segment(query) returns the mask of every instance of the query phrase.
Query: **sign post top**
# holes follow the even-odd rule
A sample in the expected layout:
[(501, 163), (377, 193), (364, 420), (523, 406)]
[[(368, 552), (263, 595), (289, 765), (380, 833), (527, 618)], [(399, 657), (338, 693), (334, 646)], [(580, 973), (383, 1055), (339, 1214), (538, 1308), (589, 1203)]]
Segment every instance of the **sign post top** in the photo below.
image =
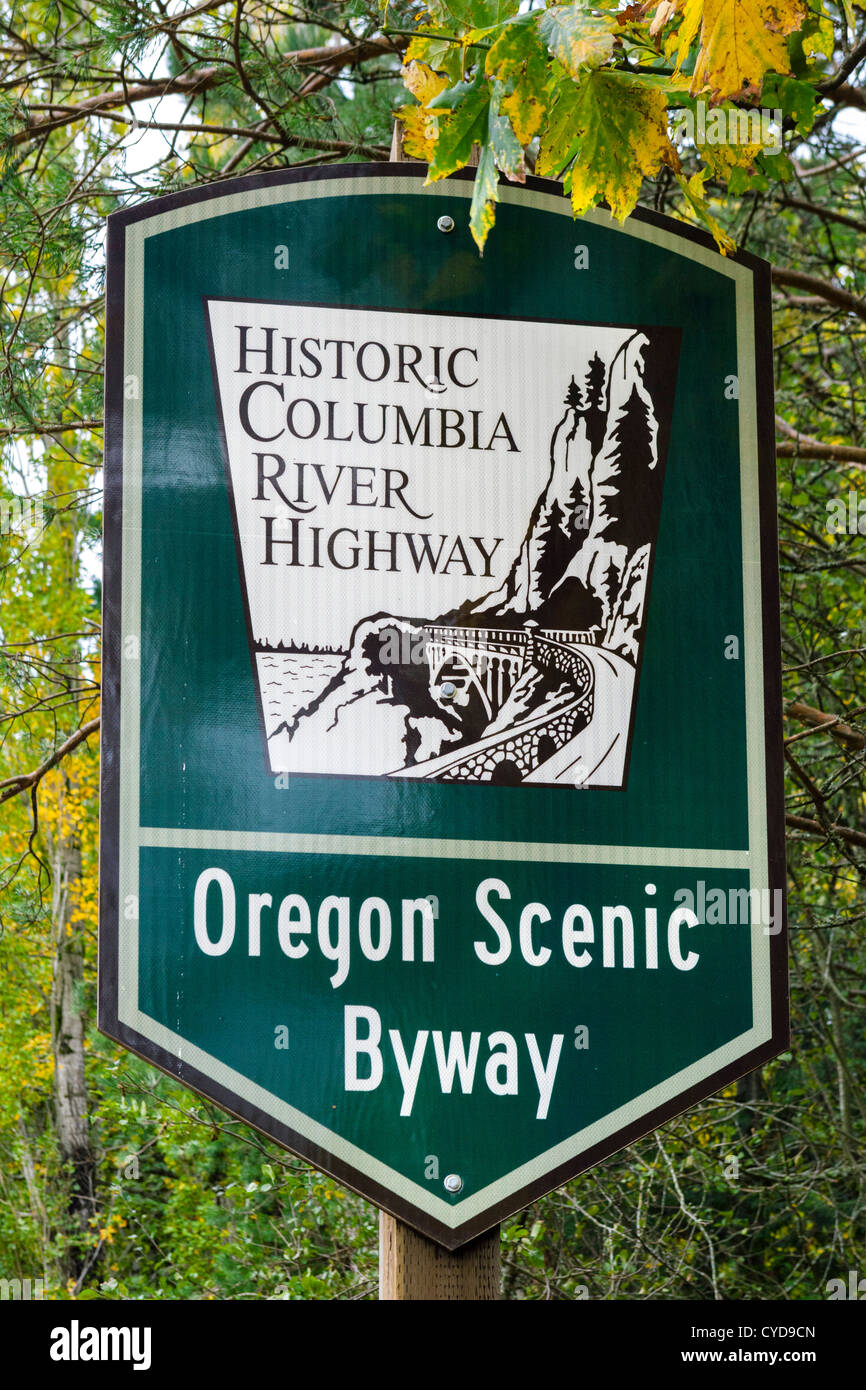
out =
[(645, 213), (620, 226), (599, 211), (575, 223), (557, 184), (504, 188), (496, 233), (481, 261), (464, 226), (467, 178), (424, 186), (422, 168), (394, 164), (259, 175), (161, 199), (110, 218), (106, 427), (106, 633), (100, 1025), (104, 1031), (451, 1249), (776, 1053), (786, 1041), (778, 619), (767, 266), (751, 257), (720, 258), (700, 232)]

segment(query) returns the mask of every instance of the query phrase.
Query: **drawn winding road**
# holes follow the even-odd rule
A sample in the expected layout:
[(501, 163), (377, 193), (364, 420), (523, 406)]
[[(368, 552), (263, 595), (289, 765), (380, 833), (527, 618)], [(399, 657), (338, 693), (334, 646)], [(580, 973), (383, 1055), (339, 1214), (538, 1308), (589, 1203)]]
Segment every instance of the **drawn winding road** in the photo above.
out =
[(602, 646), (582, 649), (581, 654), (593, 669), (594, 712), (589, 724), (525, 777), (524, 782), (531, 784), (568, 784), (582, 787), (623, 785), (633, 693), (636, 671), (633, 664)]
[[(520, 669), (555, 670), (563, 676), (571, 692), (548, 702), (544, 708), (502, 730), (489, 733), (478, 740), (414, 766), (397, 769), (389, 776), (424, 780), (576, 785), (581, 787), (622, 785), (635, 671), (632, 664), (603, 647), (596, 647), (582, 635), (523, 630), (513, 634), (521, 658)], [(450, 651), (463, 657), (470, 653), (483, 661), (484, 640), (470, 642), (456, 629), (450, 633)], [(500, 660), (509, 634), (497, 633), (495, 643), (490, 644), (490, 659)], [(443, 668), (442, 638), (431, 661), (431, 674)], [(509, 671), (509, 687), (518, 673)]]

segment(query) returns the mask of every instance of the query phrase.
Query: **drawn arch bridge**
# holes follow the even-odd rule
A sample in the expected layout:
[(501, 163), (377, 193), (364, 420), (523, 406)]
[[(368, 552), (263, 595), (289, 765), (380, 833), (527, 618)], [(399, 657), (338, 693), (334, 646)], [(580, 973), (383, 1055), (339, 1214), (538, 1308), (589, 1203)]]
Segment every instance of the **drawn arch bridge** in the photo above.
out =
[(487, 633), (479, 633), (479, 640), (456, 641), (453, 628), (447, 638), (431, 635), (428, 650), (431, 688), (435, 688), (448, 680), (464, 688), (471, 687), (479, 694), (487, 719), (492, 719), (505, 702), (524, 669), (526, 656), (525, 645), (501, 639), (490, 641)]

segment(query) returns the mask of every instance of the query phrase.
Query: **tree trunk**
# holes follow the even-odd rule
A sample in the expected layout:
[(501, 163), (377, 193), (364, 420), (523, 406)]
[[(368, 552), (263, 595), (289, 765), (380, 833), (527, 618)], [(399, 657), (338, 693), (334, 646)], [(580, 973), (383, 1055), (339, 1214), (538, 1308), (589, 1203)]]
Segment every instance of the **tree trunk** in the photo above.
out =
[(53, 859), (53, 890), (52, 913), (54, 944), (54, 973), (52, 995), (52, 1046), (54, 1058), (54, 1101), (59, 1151), (68, 1173), (69, 1188), (70, 1242), (62, 1260), (64, 1278), (79, 1284), (86, 1269), (91, 1219), (96, 1213), (96, 1158), (91, 1144), (85, 1076), (84, 942), (80, 924), (72, 922), (81, 870), (80, 844), (65, 809), (68, 782), (64, 779)]
[(17, 1123), (19, 1165), (26, 1184), (30, 1205), (32, 1219), (40, 1234), (41, 1264), (41, 1277), (46, 1285), (50, 1280), (52, 1271), (49, 1266), (48, 1253), (50, 1242), (50, 1227), (48, 1217), (40, 1191), (40, 1185), (32, 1153), (29, 1136), (23, 1116), (19, 1116)]
[(736, 1086), (736, 1099), (743, 1104), (743, 1109), (738, 1118), (738, 1123), (742, 1132), (749, 1135), (757, 1127), (760, 1117), (754, 1102), (766, 1099), (766, 1089), (764, 1083), (763, 1070), (759, 1068), (738, 1079)]

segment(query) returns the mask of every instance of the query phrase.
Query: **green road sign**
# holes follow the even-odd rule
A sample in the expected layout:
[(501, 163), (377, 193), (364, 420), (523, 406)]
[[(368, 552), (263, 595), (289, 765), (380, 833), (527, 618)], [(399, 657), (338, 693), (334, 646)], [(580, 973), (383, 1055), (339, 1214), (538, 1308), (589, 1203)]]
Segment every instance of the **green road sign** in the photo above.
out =
[(774, 1055), (787, 1043), (779, 652), (768, 266), (746, 255), (726, 259), (692, 229), (640, 212), (621, 227), (600, 210), (575, 223), (558, 184), (507, 186), (483, 261), (467, 233), (469, 178), (425, 185), (421, 167), (400, 165), (273, 173), (214, 185), (117, 213), (109, 222), (104, 751), (100, 1019), (103, 1031), (451, 1248)]

